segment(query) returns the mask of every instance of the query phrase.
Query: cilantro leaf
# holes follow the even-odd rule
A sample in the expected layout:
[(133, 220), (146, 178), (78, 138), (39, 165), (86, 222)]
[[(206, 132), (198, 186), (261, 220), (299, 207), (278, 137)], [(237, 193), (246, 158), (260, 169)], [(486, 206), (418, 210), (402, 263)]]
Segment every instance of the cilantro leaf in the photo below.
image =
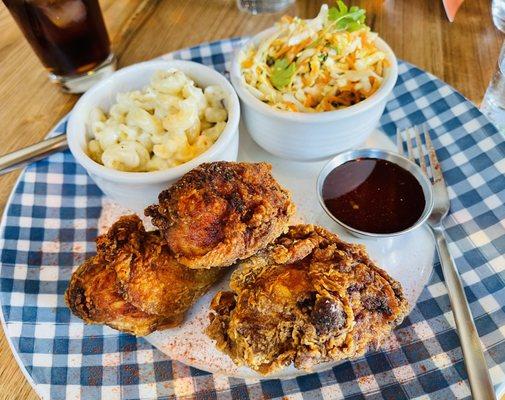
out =
[(331, 7), (328, 12), (328, 20), (335, 22), (337, 28), (341, 30), (355, 31), (365, 26), (366, 11), (356, 6), (353, 6), (349, 8), (346, 5), (342, 0), (337, 0), (337, 4), (336, 7)]
[(318, 58), (321, 63), (323, 63), (327, 60), (328, 56), (328, 54), (326, 53), (322, 53), (318, 55)]
[(290, 63), (286, 58), (282, 58), (275, 61), (271, 71), (270, 79), (274, 87), (280, 90), (289, 84), (295, 72), (296, 68), (295, 63)]
[(337, 7), (331, 7), (329, 10), (328, 14), (328, 18), (333, 21), (337, 20), (340, 16), (346, 15), (348, 11), (348, 8), (345, 3), (341, 0), (337, 0)]

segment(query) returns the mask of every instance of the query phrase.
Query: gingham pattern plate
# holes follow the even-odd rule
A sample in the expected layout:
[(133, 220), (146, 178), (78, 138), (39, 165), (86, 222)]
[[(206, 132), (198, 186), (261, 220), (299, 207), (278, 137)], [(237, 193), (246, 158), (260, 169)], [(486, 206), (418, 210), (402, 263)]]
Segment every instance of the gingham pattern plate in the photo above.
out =
[[(354, 362), (347, 362), (327, 371), (285, 380), (245, 380), (209, 374), (169, 359), (146, 341), (99, 326), (86, 326), (71, 314), (64, 304), (63, 295), (73, 267), (92, 254), (103, 197), (100, 191), (67, 151), (30, 165), (20, 177), (6, 208), (1, 227), (0, 292), (4, 328), (18, 362), (37, 392), (45, 399), (134, 399), (139, 398), (264, 399), (288, 397), (295, 399), (358, 399), (366, 395), (373, 399), (397, 399), (420, 398), (438, 399), (469, 398), (470, 394), (458, 339), (439, 264), (435, 264), (432, 278), (409, 317), (393, 334), (394, 344)], [(450, 87), (433, 76), (401, 61), (399, 79), (381, 121), (381, 130), (393, 138), (397, 128), (424, 123), (429, 124), (449, 189), (452, 213), (445, 223), (451, 251), (460, 270), (494, 383), (505, 380), (505, 225), (505, 140), (475, 106)], [(233, 49), (244, 42), (240, 39), (231, 39), (202, 45), (165, 56), (198, 61), (225, 72)], [(52, 134), (64, 132), (66, 120), (62, 120)]]

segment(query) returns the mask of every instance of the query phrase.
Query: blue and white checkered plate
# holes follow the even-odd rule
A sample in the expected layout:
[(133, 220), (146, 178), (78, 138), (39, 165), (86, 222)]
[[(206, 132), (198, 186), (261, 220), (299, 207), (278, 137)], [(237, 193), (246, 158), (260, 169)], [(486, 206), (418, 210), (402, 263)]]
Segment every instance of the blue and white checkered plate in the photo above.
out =
[[(107, 327), (86, 325), (71, 315), (62, 297), (74, 267), (95, 252), (94, 238), (122, 210), (110, 204), (69, 153), (65, 151), (29, 166), (21, 176), (6, 207), (1, 227), (0, 294), (3, 326), (15, 356), (27, 378), (44, 399), (135, 399), (140, 398), (255, 399), (259, 398), (356, 399), (366, 396), (379, 399), (399, 399), (422, 398), (436, 399), (469, 398), (470, 394), (458, 339), (439, 264), (433, 261), (433, 245), (427, 230), (421, 229), (398, 241), (366, 241), (370, 254), (405, 286), (407, 294), (414, 306), (409, 316), (380, 351), (372, 352), (359, 360), (326, 367), (313, 373), (294, 377), (291, 369), (279, 379), (260, 380), (247, 370), (237, 369), (210, 344), (205, 346), (189, 334), (199, 331), (190, 327), (202, 325), (209, 295), (195, 306), (185, 329), (152, 334), (146, 340), (119, 333)], [(429, 125), (449, 189), (451, 200), (451, 214), (445, 223), (451, 251), (460, 270), (494, 383), (505, 381), (505, 225), (505, 140), (473, 104), (437, 78), (401, 61), (399, 79), (376, 132), (368, 145), (388, 147), (396, 129), (425, 123)], [(320, 164), (298, 164), (274, 158), (257, 147), (241, 126), (240, 158), (249, 161), (264, 160), (272, 162), (275, 176), (293, 193), (302, 219), (337, 229), (320, 211), (315, 200), (310, 197)], [(202, 45), (170, 54), (167, 58), (191, 59), (225, 72), (233, 49), (243, 43), (239, 38)], [(65, 118), (51, 134), (65, 132)], [(194, 366), (220, 373), (205, 372)]]

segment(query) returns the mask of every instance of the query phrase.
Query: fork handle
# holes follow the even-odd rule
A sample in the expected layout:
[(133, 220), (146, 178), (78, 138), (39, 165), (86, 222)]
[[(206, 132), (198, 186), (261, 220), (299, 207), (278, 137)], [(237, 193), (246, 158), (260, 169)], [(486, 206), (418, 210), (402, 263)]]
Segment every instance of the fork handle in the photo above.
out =
[(436, 243), (442, 269), (460, 341), (472, 394), (473, 400), (496, 400), (495, 394), (488, 370), (478, 333), (475, 326), (457, 267), (449, 251), (446, 239), (443, 231), (441, 227), (432, 227)]

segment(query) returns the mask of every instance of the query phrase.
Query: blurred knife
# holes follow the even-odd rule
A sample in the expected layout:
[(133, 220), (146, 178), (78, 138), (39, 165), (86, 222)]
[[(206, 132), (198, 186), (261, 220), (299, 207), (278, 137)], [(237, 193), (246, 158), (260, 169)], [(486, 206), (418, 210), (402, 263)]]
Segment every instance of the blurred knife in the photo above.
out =
[(24, 166), (30, 163), (44, 158), (53, 153), (62, 151), (68, 148), (66, 134), (62, 134), (35, 144), (10, 153), (0, 157), (0, 175), (2, 175), (13, 170)]

